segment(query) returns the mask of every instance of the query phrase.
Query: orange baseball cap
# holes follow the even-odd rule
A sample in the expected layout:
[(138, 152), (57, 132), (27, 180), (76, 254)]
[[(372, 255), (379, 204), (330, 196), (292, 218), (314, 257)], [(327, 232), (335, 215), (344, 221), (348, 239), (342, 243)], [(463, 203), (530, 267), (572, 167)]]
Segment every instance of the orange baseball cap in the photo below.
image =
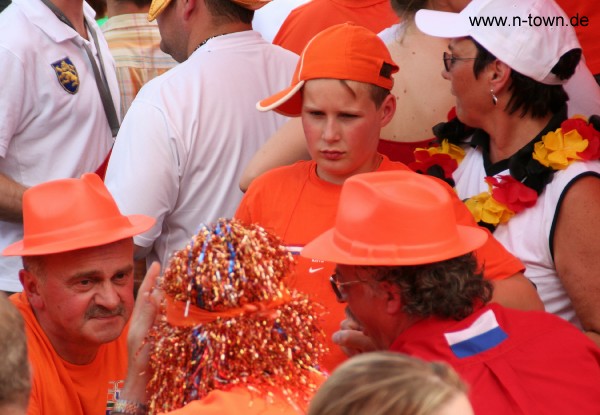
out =
[(147, 230), (156, 222), (153, 218), (143, 215), (123, 216), (101, 179), (95, 174), (90, 173), (82, 175), (81, 179), (60, 179), (36, 185), (25, 191), (23, 198), (24, 239), (4, 248), (2, 254), (6, 256), (28, 256), (58, 253), (107, 244), (131, 237)]
[(347, 179), (343, 186), (334, 227), (307, 244), (301, 252), (302, 256), (341, 264), (386, 266), (427, 264), (453, 258), (473, 251), (484, 244), (488, 236), (486, 231), (478, 227), (458, 225), (449, 191), (432, 178), (408, 171), (390, 171), (359, 174)]
[[(148, 21), (152, 21), (156, 19), (158, 15), (162, 13), (172, 0), (152, 0), (148, 13)], [(268, 3), (273, 0), (229, 0), (247, 9), (252, 10), (256, 10), (262, 7)]]
[(301, 89), (307, 80), (325, 78), (357, 81), (376, 85), (391, 90), (394, 82), (391, 75), (399, 70), (398, 66), (394, 63), (388, 50), (383, 42), (376, 34), (361, 26), (350, 22), (332, 26), (322, 31), (311, 39), (305, 47), (301, 55), (289, 87), (257, 103), (257, 110), (262, 111), (274, 110), (279, 113), (288, 116), (299, 116), (302, 108), (302, 98)]

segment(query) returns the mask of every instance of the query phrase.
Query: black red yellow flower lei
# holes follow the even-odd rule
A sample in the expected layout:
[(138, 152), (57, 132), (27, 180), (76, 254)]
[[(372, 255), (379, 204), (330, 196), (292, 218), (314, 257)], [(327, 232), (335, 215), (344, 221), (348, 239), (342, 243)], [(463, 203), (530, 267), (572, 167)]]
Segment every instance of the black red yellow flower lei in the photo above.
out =
[[(522, 180), (518, 180), (511, 175), (489, 176), (485, 178), (489, 190), (465, 200), (465, 204), (479, 224), (493, 230), (497, 225), (508, 222), (514, 215), (536, 204), (538, 196), (549, 181), (554, 171), (565, 169), (573, 162), (595, 160), (600, 159), (600, 132), (595, 128), (595, 124), (580, 116), (576, 116), (562, 122), (560, 128), (544, 135), (534, 146), (526, 167), (529, 172)], [(443, 179), (453, 185), (452, 173), (455, 171), (465, 154), (462, 148), (444, 139), (441, 143), (427, 149), (417, 149), (414, 153), (416, 161), (408, 165), (416, 172), (433, 175)], [(531, 177), (533, 172), (539, 177)], [(450, 117), (456, 114), (451, 111)], [(450, 122), (456, 122), (454, 117)], [(533, 186), (527, 185), (534, 182)]]

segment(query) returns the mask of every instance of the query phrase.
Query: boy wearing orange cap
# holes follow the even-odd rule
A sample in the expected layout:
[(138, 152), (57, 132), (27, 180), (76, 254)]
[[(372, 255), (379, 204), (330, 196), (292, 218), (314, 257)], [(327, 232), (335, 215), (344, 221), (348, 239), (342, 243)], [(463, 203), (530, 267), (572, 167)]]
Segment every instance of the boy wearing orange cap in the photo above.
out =
[(47, 182), (28, 189), (23, 196), (24, 238), (4, 249), (3, 255), (23, 257), (23, 269), (18, 273), (24, 291), (9, 297), (25, 319), (29, 358), (32, 366), (33, 378), (28, 414), (33, 415), (68, 414), (73, 415), (104, 414), (111, 410), (117, 402), (120, 390), (123, 386), (127, 368), (126, 327), (133, 308), (133, 236), (146, 230), (154, 224), (154, 219), (141, 215), (123, 216), (100, 178), (94, 174), (84, 174), (81, 179), (65, 179)]
[[(392, 74), (398, 70), (382, 40), (368, 30), (348, 22), (325, 30), (311, 40), (302, 53), (290, 87), (258, 103), (257, 108), (262, 111), (274, 110), (285, 115), (301, 116), (308, 147), (312, 160), (272, 170), (253, 182), (241, 203), (235, 216), (246, 222), (256, 222), (280, 236), (292, 251), (298, 251), (310, 240), (333, 224), (342, 185), (346, 179), (358, 173), (392, 170), (408, 170), (405, 165), (391, 161), (377, 152), (380, 129), (389, 122), (396, 108), (396, 100), (389, 92), (393, 85)], [(535, 290), (522, 276), (522, 264), (491, 238), (478, 252), (478, 260), (485, 265), (486, 278), (498, 280), (497, 299), (521, 308), (540, 308), (541, 304)], [(343, 308), (331, 294), (328, 279), (334, 269), (332, 263), (299, 259), (293, 283), (295, 287), (310, 294), (315, 300), (324, 304), (330, 313), (323, 324), (326, 334), (333, 335), (343, 317)], [(469, 212), (454, 194), (453, 199), (457, 216), (462, 223), (476, 226)], [(336, 345), (331, 344), (331, 354), (324, 362), (326, 369), (331, 370), (346, 357)], [(349, 338), (357, 340), (355, 331), (344, 331)]]
[(488, 304), (494, 287), (479, 273), (472, 253), (490, 237), (482, 228), (461, 225), (451, 212), (454, 204), (446, 187), (428, 177), (401, 170), (357, 175), (344, 182), (334, 226), (306, 245), (301, 256), (337, 263), (335, 273), (331, 278), (331, 288), (340, 302), (345, 303), (379, 350), (390, 350), (422, 358), (429, 361), (443, 361), (450, 364), (469, 385), (469, 396), (476, 414), (494, 415), (517, 414), (597, 414), (600, 409), (600, 351), (593, 342), (571, 324), (548, 312), (514, 310), (498, 304)]

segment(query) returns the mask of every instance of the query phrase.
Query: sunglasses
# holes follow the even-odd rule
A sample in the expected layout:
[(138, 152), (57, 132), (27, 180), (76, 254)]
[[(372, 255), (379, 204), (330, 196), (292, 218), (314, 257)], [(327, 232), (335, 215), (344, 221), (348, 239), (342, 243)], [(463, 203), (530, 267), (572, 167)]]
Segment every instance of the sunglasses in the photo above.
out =
[(465, 58), (455, 57), (454, 55), (447, 52), (443, 52), (443, 57), (444, 67), (447, 73), (448, 72), (449, 72), (453, 66), (456, 61), (463, 60), (474, 60), (477, 58)]
[(344, 282), (338, 282), (336, 274), (332, 274), (329, 279), (331, 284), (332, 289), (334, 292), (339, 303), (340, 302), (346, 302), (346, 293), (343, 288), (344, 286), (359, 283), (367, 283), (368, 281), (361, 280), (357, 280)]

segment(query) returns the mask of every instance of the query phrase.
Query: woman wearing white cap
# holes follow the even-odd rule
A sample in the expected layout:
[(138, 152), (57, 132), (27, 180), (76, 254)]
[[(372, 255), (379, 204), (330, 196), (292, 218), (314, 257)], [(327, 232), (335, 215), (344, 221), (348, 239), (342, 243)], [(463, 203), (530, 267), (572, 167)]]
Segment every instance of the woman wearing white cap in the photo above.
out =
[[(573, 74), (581, 56), (581, 50), (575, 34), (562, 10), (551, 0), (474, 0), (460, 14), (421, 10), (416, 14), (416, 23), (420, 30), (434, 36), (451, 38), (447, 52), (443, 56), (444, 67), (443, 76), (450, 81), (452, 94), (456, 97), (457, 119), (437, 132), (447, 138), (469, 140), (465, 156), (452, 174), (458, 192), (481, 223), (495, 229), (494, 236), (526, 264), (526, 276), (536, 285), (547, 310), (562, 317), (583, 329), (596, 343), (600, 344), (600, 308), (596, 300), (600, 294), (600, 279), (595, 277), (600, 261), (597, 248), (600, 244), (600, 150), (600, 119), (567, 119), (566, 104), (569, 99), (562, 86)], [(454, 133), (461, 122), (477, 129), (467, 138)], [(425, 157), (423, 172), (431, 165)]]

